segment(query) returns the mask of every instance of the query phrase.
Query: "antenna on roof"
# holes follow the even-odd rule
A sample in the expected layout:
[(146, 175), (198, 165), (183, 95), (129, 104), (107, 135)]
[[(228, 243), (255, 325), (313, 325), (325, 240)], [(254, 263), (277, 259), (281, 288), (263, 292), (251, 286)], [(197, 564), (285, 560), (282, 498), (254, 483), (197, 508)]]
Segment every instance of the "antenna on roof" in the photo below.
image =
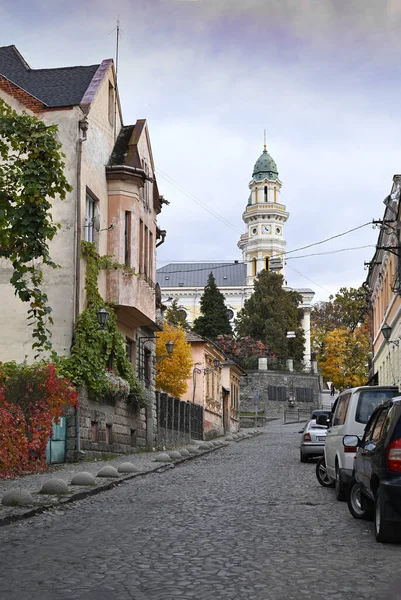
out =
[(264, 150), (266, 150), (266, 129), (264, 129)]
[(121, 32), (120, 31), (120, 20), (118, 15), (117, 19), (116, 26), (110, 33), (109, 35), (115, 31), (116, 31), (116, 43), (115, 66), (115, 79), (114, 102), (114, 141), (116, 138), (116, 130), (117, 108), (117, 104), (118, 82), (118, 73), (119, 51), (119, 44)]

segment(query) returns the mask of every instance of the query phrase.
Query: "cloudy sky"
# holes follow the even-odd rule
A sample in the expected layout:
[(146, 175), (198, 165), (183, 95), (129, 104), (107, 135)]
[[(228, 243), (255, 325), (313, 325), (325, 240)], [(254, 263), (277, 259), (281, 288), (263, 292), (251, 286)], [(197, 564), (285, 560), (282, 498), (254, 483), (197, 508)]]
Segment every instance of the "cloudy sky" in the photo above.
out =
[[(241, 216), (246, 204), (253, 165), (263, 149), (263, 129), (267, 130), (268, 150), (276, 161), (283, 186), (281, 197), (290, 213), (285, 232), (288, 251), (328, 238), (383, 216), (385, 196), (389, 193), (393, 175), (401, 172), (401, 126), (400, 111), (401, 81), (401, 0), (113, 0), (0, 0), (0, 44), (15, 44), (33, 69), (95, 63), (115, 55), (115, 25), (119, 14), (122, 32), (119, 65), (119, 85), (125, 125), (143, 117), (148, 120), (160, 191), (172, 202), (163, 211), (159, 223), (169, 234), (157, 257), (159, 267), (171, 261), (241, 259), (236, 243), (244, 229)], [(317, 300), (323, 300), (342, 286), (359, 286), (365, 279), (364, 261), (371, 260), (378, 232), (369, 225), (331, 242), (288, 255), (287, 278), (289, 286), (314, 288)], [(341, 252), (333, 251), (362, 246), (366, 248)], [(333, 252), (322, 256), (304, 256), (320, 252)]]

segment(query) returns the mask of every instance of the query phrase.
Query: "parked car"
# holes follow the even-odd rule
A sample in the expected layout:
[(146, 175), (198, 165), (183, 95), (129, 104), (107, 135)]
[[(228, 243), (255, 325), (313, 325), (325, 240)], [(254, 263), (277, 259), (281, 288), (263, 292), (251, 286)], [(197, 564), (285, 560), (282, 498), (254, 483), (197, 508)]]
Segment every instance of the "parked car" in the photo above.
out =
[[(353, 461), (356, 450), (355, 446), (342, 445), (344, 436), (349, 434), (362, 436), (366, 424), (375, 408), (380, 404), (398, 394), (398, 388), (391, 386), (364, 386), (344, 390), (337, 398), (330, 419), (324, 448), (325, 466), (328, 475), (335, 483), (336, 499), (345, 501), (353, 470)], [(325, 417), (320, 415), (317, 420), (317, 424), (326, 424)]]
[(329, 419), (331, 414), (331, 409), (317, 409), (313, 410), (310, 418), (312, 419), (316, 419), (320, 416), (323, 415), (327, 417), (327, 419)]
[(309, 458), (320, 456), (324, 453), (324, 445), (326, 437), (327, 429), (326, 425), (318, 425), (315, 419), (311, 419), (300, 432), (302, 436), (300, 447), (300, 462), (307, 462)]
[(352, 477), (349, 489), (348, 506), (351, 513), (356, 519), (368, 519), (374, 516), (375, 532), (376, 540), (380, 542), (401, 542), (401, 397), (397, 397), (384, 403), (374, 410), (366, 426), (362, 439), (355, 435), (346, 435), (343, 439), (344, 447), (357, 446)]

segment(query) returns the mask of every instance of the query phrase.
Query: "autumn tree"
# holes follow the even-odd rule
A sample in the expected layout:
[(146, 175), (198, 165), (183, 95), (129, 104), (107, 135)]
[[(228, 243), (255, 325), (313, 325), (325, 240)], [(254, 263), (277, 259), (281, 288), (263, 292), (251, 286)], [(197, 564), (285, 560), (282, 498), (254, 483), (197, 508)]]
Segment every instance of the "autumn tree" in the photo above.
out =
[(359, 385), (367, 382), (370, 347), (370, 320), (367, 306), (365, 289), (361, 286), (360, 288), (341, 288), (335, 295), (331, 295), (328, 301), (316, 303), (311, 314), (311, 330), (312, 346), (325, 379), (332, 382), (338, 387), (343, 387), (347, 385)]
[[(165, 322), (163, 331), (156, 333), (156, 388), (166, 392), (175, 397), (179, 398), (187, 391), (187, 381), (191, 375), (193, 363), (192, 357), (191, 346), (186, 340), (186, 334), (181, 326), (176, 327)], [(171, 356), (167, 356), (166, 343), (170, 341), (174, 343), (174, 348)]]
[(165, 319), (169, 324), (177, 326), (181, 326), (185, 330), (189, 330), (189, 325), (187, 321), (187, 316), (185, 310), (179, 307), (177, 299), (173, 299), (171, 306), (168, 307), (165, 313)]
[(211, 340), (216, 340), (218, 335), (228, 334), (232, 333), (232, 330), (227, 313), (224, 296), (217, 287), (213, 273), (209, 273), (208, 281), (200, 300), (201, 315), (194, 322), (193, 331), (202, 336)]
[(237, 337), (233, 335), (219, 335), (216, 341), (217, 345), (222, 349), (227, 358), (233, 360), (239, 364), (244, 368), (248, 368), (255, 367), (256, 359), (263, 357), (274, 358), (267, 346), (260, 341), (254, 339), (249, 336), (241, 337)]
[(64, 175), (64, 165), (61, 145), (57, 138), (57, 126), (50, 126), (34, 116), (17, 113), (0, 98), (0, 256), (9, 260), (12, 271), (10, 282), (21, 301), (28, 304), (28, 324), (32, 325), (33, 347), (39, 351), (51, 349), (51, 336), (49, 326), (52, 322), (51, 315), (52, 311), (46, 294), (43, 290), (43, 266), (57, 268), (49, 254), (49, 243), (56, 233), (58, 227), (53, 221), (51, 212), (53, 199), (58, 198), (62, 200), (71, 189)]
[[(304, 345), (304, 335), (301, 323), (301, 314), (299, 308), (302, 301), (301, 293), (283, 289), (283, 276), (267, 271), (262, 271), (256, 278), (254, 284), (254, 291), (251, 297), (246, 301), (243, 309), (239, 312), (236, 324), (238, 337), (250, 336), (253, 340), (259, 340), (265, 344), (274, 355), (281, 359), (291, 357), (298, 361), (303, 361)], [(294, 331), (297, 336), (292, 339), (287, 339), (287, 331)]]

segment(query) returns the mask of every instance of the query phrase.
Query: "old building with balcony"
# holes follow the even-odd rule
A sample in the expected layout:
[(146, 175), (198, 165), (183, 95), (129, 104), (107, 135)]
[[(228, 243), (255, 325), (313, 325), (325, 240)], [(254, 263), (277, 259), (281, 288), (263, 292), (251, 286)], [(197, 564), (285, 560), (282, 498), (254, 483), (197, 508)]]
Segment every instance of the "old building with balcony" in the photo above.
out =
[[(81, 252), (82, 241), (92, 242), (99, 256), (114, 255), (114, 260), (132, 270), (130, 276), (122, 269), (100, 272), (98, 286), (101, 297), (115, 306), (118, 328), (126, 340), (126, 351), (134, 370), (152, 398), (154, 387), (155, 332), (162, 327), (162, 308), (160, 290), (155, 284), (156, 260), (156, 246), (164, 241), (166, 232), (158, 230), (157, 220), (163, 201), (158, 191), (147, 122), (143, 118), (132, 125), (123, 125), (121, 109), (113, 60), (107, 59), (96, 65), (64, 67), (53, 69), (32, 69), (14, 46), (0, 47), (0, 97), (20, 114), (24, 111), (58, 127), (58, 137), (65, 155), (65, 175), (73, 189), (64, 201), (56, 199), (53, 204), (53, 219), (61, 227), (50, 245), (50, 256), (61, 268), (45, 270), (45, 288), (53, 313), (52, 344), (58, 355), (68, 355), (72, 347), (76, 320), (87, 304), (85, 282), (87, 263)], [(84, 399), (74, 428), (76, 440), (68, 442), (87, 452), (124, 451), (135, 445), (154, 444), (154, 403), (138, 412), (128, 406), (107, 406)], [(3, 259), (0, 264), (0, 294), (2, 298), (0, 360), (32, 361), (34, 357), (31, 334), (26, 318), (26, 306), (16, 297), (9, 282), (12, 272), (11, 265)]]

